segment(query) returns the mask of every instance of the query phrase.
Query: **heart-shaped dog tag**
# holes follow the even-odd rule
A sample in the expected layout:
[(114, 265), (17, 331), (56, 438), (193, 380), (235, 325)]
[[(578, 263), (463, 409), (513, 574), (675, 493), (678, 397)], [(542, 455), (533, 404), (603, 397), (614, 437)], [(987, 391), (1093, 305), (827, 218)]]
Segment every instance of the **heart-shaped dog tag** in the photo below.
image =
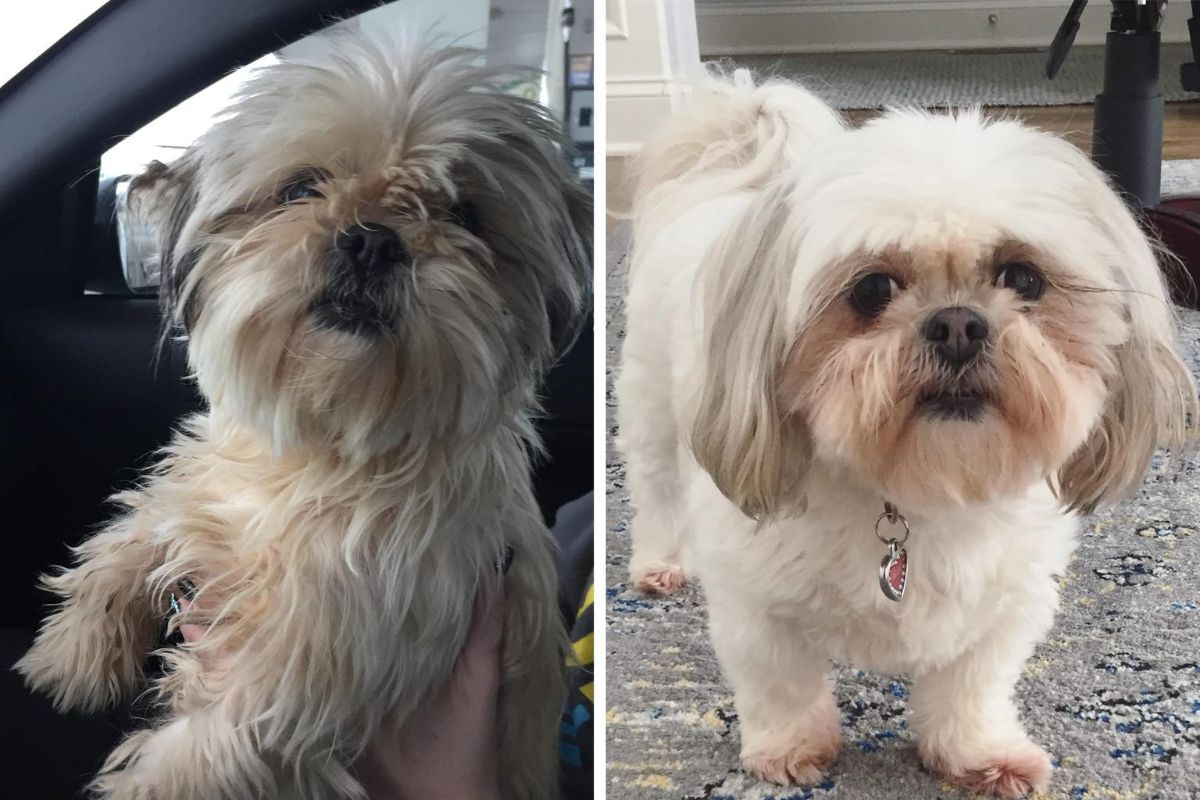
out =
[(888, 552), (882, 559), (879, 576), (881, 589), (886, 597), (893, 601), (900, 601), (903, 597), (906, 586), (908, 561), (907, 552), (905, 548), (897, 542), (891, 542), (888, 546)]

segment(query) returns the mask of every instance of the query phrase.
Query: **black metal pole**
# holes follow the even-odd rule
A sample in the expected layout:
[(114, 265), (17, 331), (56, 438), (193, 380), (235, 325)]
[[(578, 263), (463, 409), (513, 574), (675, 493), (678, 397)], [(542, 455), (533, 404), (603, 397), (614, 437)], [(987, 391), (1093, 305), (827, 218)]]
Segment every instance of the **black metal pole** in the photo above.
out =
[(570, 139), (573, 91), (571, 84), (571, 68), (570, 43), (575, 20), (575, 11), (572, 0), (565, 0), (561, 16), (563, 39), (563, 109), (562, 122), (566, 138)]

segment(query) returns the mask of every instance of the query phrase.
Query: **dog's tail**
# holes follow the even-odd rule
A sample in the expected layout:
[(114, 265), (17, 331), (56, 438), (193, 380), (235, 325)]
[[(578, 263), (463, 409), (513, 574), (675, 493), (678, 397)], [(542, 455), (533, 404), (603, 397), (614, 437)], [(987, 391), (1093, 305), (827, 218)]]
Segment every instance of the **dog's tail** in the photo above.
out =
[(635, 163), (634, 219), (641, 220), (651, 213), (656, 216), (671, 204), (668, 193), (680, 197), (672, 190), (688, 183), (684, 196), (688, 203), (727, 192), (760, 188), (798, 161), (813, 141), (844, 129), (844, 120), (827, 104), (795, 82), (776, 79), (757, 84), (748, 69), (738, 69), (729, 75), (710, 65), (706, 77), (691, 84), (691, 95), (687, 107), (673, 116), (640, 152)]

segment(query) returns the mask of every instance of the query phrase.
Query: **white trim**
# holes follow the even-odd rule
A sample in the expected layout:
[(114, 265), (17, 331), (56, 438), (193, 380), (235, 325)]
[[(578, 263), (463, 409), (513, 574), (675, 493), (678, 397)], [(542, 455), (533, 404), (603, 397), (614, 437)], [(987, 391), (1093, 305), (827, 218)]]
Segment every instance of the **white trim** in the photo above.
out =
[[(687, 102), (687, 79), (698, 71), (700, 61), (695, 8), (692, 0), (634, 0), (628, 4), (628, 23), (626, 41), (612, 42), (607, 49), (608, 65), (605, 87), (607, 117), (606, 152), (624, 154), (635, 151), (663, 120)], [(615, 12), (616, 6), (607, 6)]]
[(626, 5), (626, 0), (605, 0), (605, 21), (606, 39), (615, 39), (620, 40), (628, 38), (628, 19)]
[(626, 157), (635, 155), (642, 149), (642, 143), (638, 142), (611, 142), (607, 144), (605, 156), (608, 158), (617, 157)]
[(669, 2), (661, 5), (661, 44), (666, 57), (666, 67), (672, 75), (681, 77), (695, 74), (700, 64), (700, 53), (697, 26), (697, 13), (691, 0), (687, 2)]
[(612, 97), (670, 97), (673, 91), (678, 90), (680, 82), (672, 80), (664, 76), (659, 78), (642, 78), (634, 80), (623, 80), (619, 83), (609, 84), (607, 91), (607, 96)]
[[(988, 3), (975, 0), (911, 0), (889, 3), (872, 0), (844, 0), (838, 3), (789, 0), (737, 2), (733, 0), (708, 0), (697, 8), (700, 49), (704, 56), (893, 50), (943, 50), (1027, 48), (1045, 49), (1065, 14), (1067, 3), (1050, 0), (997, 0)], [(1108, 31), (1110, 4), (1097, 2), (1089, 5), (1075, 43), (1082, 45), (1102, 44)], [(1184, 4), (1168, 6), (1162, 30), (1164, 42), (1188, 42), (1186, 23), (1191, 10)]]

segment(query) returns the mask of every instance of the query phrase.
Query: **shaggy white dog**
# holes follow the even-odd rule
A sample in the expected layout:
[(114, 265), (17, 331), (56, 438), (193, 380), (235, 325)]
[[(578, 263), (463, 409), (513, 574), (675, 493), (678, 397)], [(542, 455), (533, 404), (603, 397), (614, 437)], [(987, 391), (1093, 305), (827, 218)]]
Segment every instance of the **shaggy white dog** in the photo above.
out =
[(632, 577), (645, 591), (672, 591), (692, 572), (704, 586), (715, 650), (737, 697), (744, 767), (775, 783), (814, 782), (839, 751), (839, 719), (827, 675), (829, 658), (912, 675), (911, 721), (926, 765), (963, 786), (1013, 798), (1046, 784), (1048, 756), (1023, 730), (1012, 695), (1023, 663), (1052, 625), (1060, 576), (1076, 543), (1076, 512), (1138, 486), (1158, 443), (1180, 445), (1197, 400), (1192, 378), (1174, 350), (1172, 314), (1153, 248), (1100, 172), (1071, 144), (1011, 121), (986, 121), (977, 110), (945, 115), (893, 110), (855, 130), (800, 86), (779, 81), (756, 87), (741, 74), (696, 85), (694, 103), (651, 143), (642, 158), (619, 395), (621, 434), (634, 506)]

